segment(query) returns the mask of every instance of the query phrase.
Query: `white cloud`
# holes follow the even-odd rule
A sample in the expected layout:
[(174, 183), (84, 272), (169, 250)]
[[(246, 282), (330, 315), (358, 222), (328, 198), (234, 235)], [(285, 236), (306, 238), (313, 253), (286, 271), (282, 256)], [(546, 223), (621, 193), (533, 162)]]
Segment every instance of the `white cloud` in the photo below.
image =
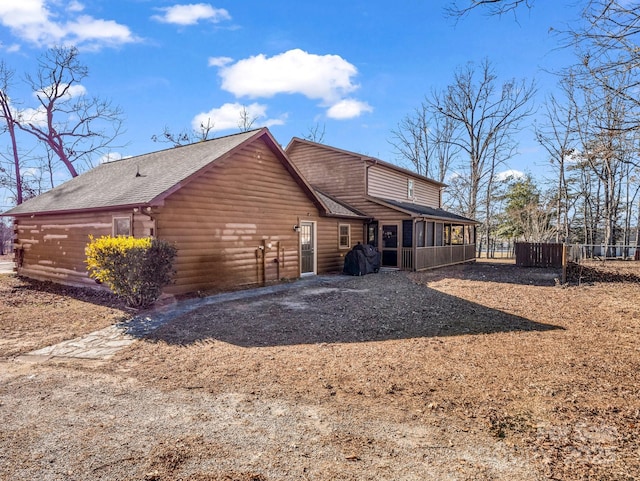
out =
[(210, 57), (208, 60), (208, 66), (213, 67), (224, 67), (224, 66), (229, 64), (229, 63), (233, 62), (233, 58), (227, 57), (221, 56), (223, 57)]
[(13, 35), (24, 41), (40, 46), (49, 46), (65, 44), (72, 44), (82, 48), (98, 49), (104, 46), (114, 46), (134, 42), (138, 40), (132, 33), (128, 27), (111, 20), (96, 19), (88, 15), (76, 15), (85, 9), (81, 2), (73, 1), (66, 8), (59, 11), (52, 11), (61, 3), (48, 0), (32, 0), (10, 1), (0, 1), (0, 23), (11, 30)]
[(30, 108), (23, 109), (18, 111), (17, 116), (22, 122), (36, 126), (43, 127), (47, 125), (47, 116), (45, 108), (41, 106), (36, 109)]
[(192, 129), (199, 132), (201, 125), (212, 125), (214, 131), (238, 129), (241, 122), (241, 116), (245, 108), (249, 119), (255, 119), (253, 127), (280, 125), (284, 124), (284, 119), (267, 119), (267, 106), (262, 104), (254, 103), (249, 105), (245, 105), (238, 103), (227, 103), (218, 108), (211, 109), (210, 111), (201, 113), (195, 116), (192, 121)]
[(19, 44), (13, 44), (6, 47), (6, 51), (10, 53), (14, 53), (20, 51), (20, 47), (21, 48)]
[(117, 161), (122, 159), (125, 158), (121, 153), (114, 152), (110, 152), (110, 153), (105, 154), (98, 159), (98, 160), (100, 164), (105, 163), (107, 163)]
[(522, 171), (510, 169), (502, 172), (497, 173), (495, 177), (497, 181), (501, 182), (509, 180), (516, 180), (525, 178), (525, 174)]
[(330, 107), (327, 111), (327, 117), (340, 120), (353, 118), (357, 117), (366, 112), (372, 112), (373, 108), (369, 104), (353, 99), (343, 99)]
[(70, 1), (66, 8), (67, 8), (67, 11), (74, 12), (79, 12), (84, 10), (84, 5), (78, 1), (74, 0), (73, 0), (71, 1)]
[[(85, 95), (87, 91), (85, 87), (79, 84), (69, 86), (68, 84), (64, 83), (58, 85), (58, 91), (62, 91), (66, 89), (63, 96), (58, 97), (64, 100), (69, 100), (69, 99)], [(46, 88), (33, 94), (35, 97), (42, 95), (46, 97), (50, 96), (52, 92), (53, 86), (50, 86)]]
[(360, 87), (354, 80), (358, 73), (356, 67), (338, 55), (318, 55), (309, 53), (299, 49), (294, 49), (271, 57), (262, 54), (243, 59), (233, 63), (232, 59), (225, 57), (209, 58), (209, 66), (220, 66), (219, 75), (222, 80), (221, 88), (238, 97), (261, 98), (269, 98), (279, 94), (300, 94), (310, 99), (319, 100), (322, 106), (327, 107), (327, 117), (335, 119), (345, 119), (357, 117), (365, 112), (370, 112), (374, 109), (365, 102), (346, 97)]
[(292, 94), (301, 94), (312, 99), (319, 99), (328, 104), (332, 104), (340, 100), (345, 95), (359, 88), (351, 79), (357, 75), (357, 68), (337, 55), (317, 55), (308, 53), (299, 49), (294, 49), (269, 58), (262, 54), (241, 60), (231, 65), (221, 68), (219, 74), (222, 79), (222, 88), (238, 97), (246, 96), (251, 98), (270, 97), (283, 93)]
[(169, 7), (159, 8), (158, 10), (162, 11), (164, 15), (155, 15), (151, 18), (163, 23), (170, 23), (184, 26), (197, 24), (201, 20), (206, 20), (214, 23), (218, 23), (225, 20), (230, 20), (231, 17), (226, 9), (217, 9), (209, 4), (201, 3), (195, 4), (176, 5)]

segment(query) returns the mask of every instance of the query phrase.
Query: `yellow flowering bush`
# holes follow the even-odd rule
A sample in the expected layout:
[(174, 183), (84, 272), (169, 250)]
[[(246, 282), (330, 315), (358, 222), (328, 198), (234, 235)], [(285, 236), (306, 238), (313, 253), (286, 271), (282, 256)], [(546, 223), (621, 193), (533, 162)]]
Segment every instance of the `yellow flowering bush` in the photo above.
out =
[(89, 235), (89, 242), (85, 249), (87, 268), (89, 272), (89, 276), (98, 282), (106, 284), (117, 295), (124, 298), (127, 304), (132, 307), (148, 307), (160, 296), (162, 288), (171, 283), (174, 272), (173, 264), (176, 254), (176, 248), (167, 242), (156, 238), (136, 238), (129, 236), (103, 236), (96, 239)]

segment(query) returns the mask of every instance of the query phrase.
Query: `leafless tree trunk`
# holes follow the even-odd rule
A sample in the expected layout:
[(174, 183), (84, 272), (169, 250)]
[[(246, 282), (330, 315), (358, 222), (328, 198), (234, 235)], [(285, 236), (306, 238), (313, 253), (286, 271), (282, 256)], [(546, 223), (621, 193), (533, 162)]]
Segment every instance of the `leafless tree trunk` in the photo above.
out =
[(309, 141), (317, 143), (323, 143), (325, 136), (325, 129), (326, 127), (324, 123), (321, 128), (319, 123), (314, 124), (316, 125), (309, 127), (307, 134), (302, 137)]
[(556, 202), (556, 242), (568, 242), (570, 238), (570, 231), (569, 212), (573, 204), (569, 190), (569, 184), (567, 178), (567, 164), (576, 153), (577, 106), (573, 100), (575, 86), (573, 77), (570, 72), (563, 80), (560, 85), (565, 96), (564, 103), (552, 94), (545, 103), (545, 122), (536, 128), (536, 138), (547, 152), (550, 161), (557, 173), (556, 183), (557, 187)]
[(393, 137), (390, 143), (395, 149), (396, 153), (402, 161), (409, 162), (413, 170), (420, 174), (441, 182), (447, 177), (453, 160), (458, 154), (451, 141), (455, 130), (455, 124), (447, 117), (442, 116), (437, 112), (433, 112), (427, 102), (423, 102), (420, 107), (416, 108), (413, 113), (406, 116), (392, 132)]
[(252, 116), (246, 106), (243, 105), (240, 114), (240, 119), (238, 123), (238, 127), (241, 132), (246, 132), (252, 129), (255, 123), (258, 118), (257, 116)]
[(454, 82), (443, 91), (433, 93), (429, 101), (429, 108), (444, 120), (451, 122), (453, 132), (448, 143), (466, 156), (461, 174), (468, 179), (468, 189), (465, 193), (467, 210), (461, 214), (473, 218), (478, 215), (478, 200), (483, 183), (487, 183), (487, 177), (495, 168), (496, 163), (502, 162), (513, 152), (515, 145), (513, 134), (518, 131), (522, 121), (533, 112), (530, 104), (535, 91), (535, 84), (512, 80), (498, 87), (497, 79), (489, 61), (485, 60), (477, 66), (471, 62), (455, 73)]
[(7, 66), (3, 60), (0, 64), (0, 115), (5, 124), (6, 131), (9, 135), (11, 145), (10, 149), (13, 162), (13, 171), (14, 171), (16, 202), (19, 206), (23, 201), (23, 190), (19, 156), (16, 138), (16, 130), (17, 122), (14, 116), (14, 107), (12, 106), (8, 91), (14, 74)]

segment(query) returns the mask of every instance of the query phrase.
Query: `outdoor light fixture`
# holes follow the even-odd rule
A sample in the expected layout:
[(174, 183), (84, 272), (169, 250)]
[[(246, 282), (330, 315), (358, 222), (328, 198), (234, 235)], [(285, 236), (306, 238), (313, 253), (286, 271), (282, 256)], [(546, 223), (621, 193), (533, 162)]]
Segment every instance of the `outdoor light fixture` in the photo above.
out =
[(299, 224), (298, 226), (297, 224), (293, 226), (293, 230), (296, 232), (300, 232), (300, 229)]

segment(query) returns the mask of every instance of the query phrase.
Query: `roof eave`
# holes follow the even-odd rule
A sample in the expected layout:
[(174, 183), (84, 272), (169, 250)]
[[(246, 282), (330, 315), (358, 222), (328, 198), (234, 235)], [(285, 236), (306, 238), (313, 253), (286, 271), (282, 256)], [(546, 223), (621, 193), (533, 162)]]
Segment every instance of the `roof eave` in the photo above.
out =
[(40, 210), (36, 211), (10, 214), (12, 213), (1, 213), (0, 217), (6, 217), (23, 218), (27, 217), (31, 218), (37, 216), (59, 215), (79, 213), (94, 212), (118, 211), (149, 206), (158, 206), (162, 203), (151, 204), (153, 203), (139, 203), (134, 203), (110, 206), (92, 207), (71, 209), (59, 210)]

